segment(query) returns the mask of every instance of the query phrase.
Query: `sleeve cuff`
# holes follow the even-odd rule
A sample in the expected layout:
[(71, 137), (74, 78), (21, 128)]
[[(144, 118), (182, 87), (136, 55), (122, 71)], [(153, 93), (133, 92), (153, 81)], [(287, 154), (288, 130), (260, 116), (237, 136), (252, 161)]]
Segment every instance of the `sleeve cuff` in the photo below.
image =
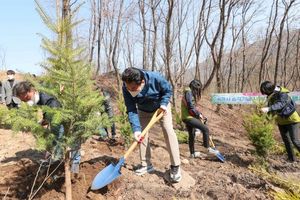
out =
[(163, 105), (161, 105), (160, 108), (164, 110), (167, 110), (167, 106)]

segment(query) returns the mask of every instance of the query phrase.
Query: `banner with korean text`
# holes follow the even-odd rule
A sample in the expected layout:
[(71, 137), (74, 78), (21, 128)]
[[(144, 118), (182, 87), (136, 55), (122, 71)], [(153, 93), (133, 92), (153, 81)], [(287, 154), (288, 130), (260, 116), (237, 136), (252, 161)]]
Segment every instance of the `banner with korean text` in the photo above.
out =
[[(211, 102), (214, 104), (254, 104), (254, 102), (263, 101), (267, 100), (266, 99), (266, 96), (261, 94), (262, 93), (253, 92), (255, 93), (212, 93), (211, 96)], [(295, 104), (300, 104), (300, 91), (295, 91), (297, 92), (292, 92), (288, 93), (291, 98), (297, 103)]]

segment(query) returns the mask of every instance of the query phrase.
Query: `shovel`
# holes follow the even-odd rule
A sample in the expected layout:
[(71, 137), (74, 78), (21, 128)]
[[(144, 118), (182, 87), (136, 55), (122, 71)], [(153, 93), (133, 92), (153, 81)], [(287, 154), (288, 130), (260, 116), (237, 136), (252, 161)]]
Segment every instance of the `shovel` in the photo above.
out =
[[(225, 158), (216, 148), (213, 141), (211, 136), (209, 136), (209, 142), (213, 150), (209, 153), (213, 153), (220, 161), (224, 163), (225, 162)], [(203, 121), (204, 125), (205, 124), (207, 123), (207, 119), (206, 117)]]
[(210, 144), (213, 150), (212, 149), (211, 153), (215, 154), (218, 159), (222, 162), (224, 163), (225, 161), (225, 157), (216, 149), (213, 141), (211, 136), (209, 136), (209, 138)]
[(100, 189), (109, 184), (120, 176), (121, 176), (121, 167), (123, 166), (126, 159), (129, 155), (142, 140), (151, 127), (163, 116), (163, 112), (159, 112), (160, 108), (156, 110), (147, 126), (146, 126), (142, 132), (140, 137), (140, 141), (136, 141), (132, 144), (124, 155), (124, 156), (120, 158), (119, 162), (116, 164), (111, 164), (106, 167), (96, 175), (92, 183), (91, 190), (96, 190)]

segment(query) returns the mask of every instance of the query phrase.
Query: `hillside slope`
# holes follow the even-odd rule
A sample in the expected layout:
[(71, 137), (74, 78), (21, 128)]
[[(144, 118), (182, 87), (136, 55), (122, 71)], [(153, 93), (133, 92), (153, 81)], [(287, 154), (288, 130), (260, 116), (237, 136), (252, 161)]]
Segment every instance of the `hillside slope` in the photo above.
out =
[[(95, 175), (108, 164), (117, 161), (125, 152), (122, 139), (118, 131), (117, 143), (106, 140), (99, 140), (99, 136), (96, 135), (88, 140), (83, 146), (84, 154), (80, 169), (79, 177), (73, 179), (73, 200), (94, 199), (209, 199), (270, 199), (267, 193), (269, 189), (275, 187), (250, 171), (248, 167), (255, 159), (250, 153), (253, 148), (248, 139), (242, 126), (242, 117), (245, 112), (242, 108), (236, 107), (232, 110), (223, 105), (219, 114), (214, 113), (215, 106), (210, 104), (208, 97), (203, 97), (201, 108), (209, 120), (208, 125), (217, 147), (226, 156), (226, 162), (222, 163), (213, 157), (209, 156), (205, 159), (189, 159), (188, 144), (180, 144), (180, 149), (184, 178), (182, 183), (172, 185), (165, 179), (169, 165), (169, 159), (160, 127), (155, 124), (150, 133), (152, 148), (152, 160), (156, 170), (152, 173), (140, 177), (135, 175), (133, 171), (134, 166), (140, 162), (137, 149), (130, 155), (122, 169), (122, 176), (107, 187), (97, 191), (90, 191), (89, 187)], [(34, 139), (30, 133), (21, 133), (14, 135), (8, 130), (0, 129), (0, 197), (8, 199), (26, 199), (30, 193), (37, 172), (39, 172), (35, 189), (40, 185), (46, 172), (45, 168), (39, 171), (38, 160), (44, 155), (34, 149)], [(58, 172), (47, 181), (34, 199), (64, 199), (62, 168), (60, 166)], [(283, 173), (287, 176), (292, 176), (300, 179), (299, 171), (300, 167), (289, 165), (284, 162), (284, 155), (270, 158), (271, 165), (274, 170)], [(197, 136), (196, 149), (204, 152), (202, 145), (202, 136)]]

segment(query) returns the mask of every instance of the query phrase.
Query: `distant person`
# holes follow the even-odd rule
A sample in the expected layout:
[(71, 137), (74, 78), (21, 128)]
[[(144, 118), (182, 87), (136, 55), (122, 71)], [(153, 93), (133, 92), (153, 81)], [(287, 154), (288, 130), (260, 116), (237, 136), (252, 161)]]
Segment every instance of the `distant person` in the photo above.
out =
[(17, 108), (21, 102), (19, 98), (17, 98), (13, 92), (13, 90), (14, 86), (19, 82), (16, 80), (15, 79), (15, 71), (11, 70), (8, 70), (7, 73), (7, 80), (3, 82), (1, 90), (2, 98), (2, 103), (6, 105), (9, 109), (13, 108)]
[(277, 124), (288, 155), (288, 161), (292, 162), (296, 161), (296, 159), (293, 151), (292, 144), (293, 143), (297, 150), (300, 152), (300, 142), (299, 125), (300, 119), (299, 115), (296, 110), (296, 106), (295, 103), (288, 94), (288, 89), (279, 86), (275, 86), (274, 84), (269, 81), (264, 81), (260, 86), (260, 90), (262, 94), (267, 96), (268, 107), (264, 107), (260, 110), (265, 113), (270, 113), (275, 115), (275, 119)]
[(196, 129), (198, 129), (202, 132), (203, 136), (203, 146), (208, 149), (206, 150), (210, 153), (216, 153), (211, 147), (210, 149), (209, 140), (209, 130), (207, 126), (203, 123), (208, 119), (197, 109), (196, 105), (197, 103), (201, 98), (201, 94), (202, 86), (201, 82), (197, 80), (194, 80), (189, 83), (189, 87), (185, 87), (183, 94), (181, 106), (181, 116), (182, 120), (186, 125), (188, 131), (189, 137), (189, 143), (190, 157), (194, 158), (198, 158), (205, 157), (205, 154), (200, 153), (202, 152), (195, 151), (195, 133)]
[[(111, 102), (111, 98), (109, 92), (108, 92), (104, 90), (102, 90), (102, 93), (105, 99), (104, 100), (104, 105), (105, 111), (107, 114), (112, 123), (111, 130), (111, 139), (114, 140), (115, 140), (116, 134), (116, 128), (115, 123), (113, 118), (114, 118), (113, 110)], [(108, 134), (108, 130), (109, 129), (105, 128), (107, 134)]]
[[(22, 81), (16, 85), (14, 89), (16, 94), (21, 100), (21, 101), (26, 102), (31, 106), (35, 105), (42, 106), (48, 106), (52, 108), (57, 108), (61, 107), (61, 105), (59, 101), (54, 97), (42, 92), (37, 91), (34, 87), (33, 84), (27, 81)], [(51, 132), (55, 133), (56, 140), (53, 145), (54, 145), (54, 147), (52, 151), (53, 155), (53, 157), (52, 155), (53, 160), (60, 160), (64, 158), (63, 152), (62, 148), (60, 144), (64, 133), (64, 129), (63, 125), (59, 124), (51, 124), (51, 116), (46, 113), (43, 113), (43, 118), (40, 123), (42, 124), (40, 125), (45, 125), (49, 124)], [(74, 173), (78, 173), (79, 169), (79, 165), (81, 156), (80, 155), (80, 151), (77, 149), (72, 152), (72, 156), (73, 162), (71, 167), (71, 171)]]
[(150, 143), (148, 139), (148, 134), (146, 134), (144, 138), (140, 138), (141, 132), (147, 125), (156, 110), (159, 109), (164, 113), (161, 123), (163, 131), (167, 149), (169, 153), (171, 163), (170, 170), (170, 177), (172, 182), (179, 182), (182, 178), (180, 166), (180, 162), (179, 147), (177, 137), (173, 128), (170, 98), (172, 94), (172, 90), (171, 86), (165, 78), (160, 73), (147, 71), (135, 68), (126, 68), (122, 74), (123, 88), (123, 94), (125, 102), (130, 123), (136, 140), (140, 142), (140, 153), (141, 165), (134, 171), (138, 176), (154, 170), (151, 161), (151, 154)]

